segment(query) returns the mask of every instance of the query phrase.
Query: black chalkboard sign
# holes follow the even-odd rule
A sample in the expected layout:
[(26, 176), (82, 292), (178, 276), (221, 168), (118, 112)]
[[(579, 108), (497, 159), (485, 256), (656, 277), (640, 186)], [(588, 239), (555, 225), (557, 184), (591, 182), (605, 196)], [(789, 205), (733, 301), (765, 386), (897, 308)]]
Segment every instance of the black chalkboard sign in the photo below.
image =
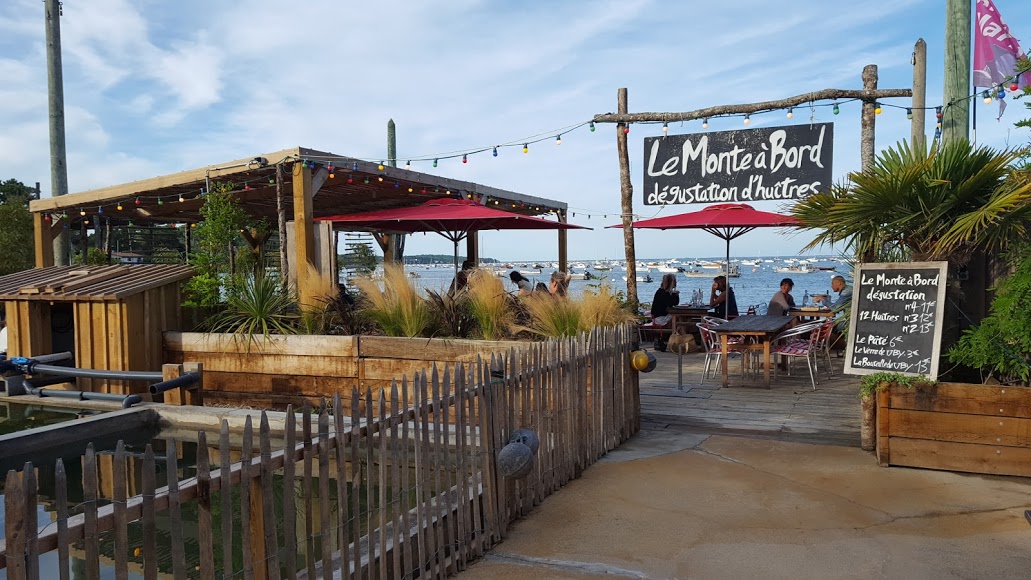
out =
[(729, 131), (649, 137), (644, 139), (644, 204), (658, 205), (798, 199), (826, 189), (832, 184), (833, 124), (828, 123), (811, 124)]
[(849, 334), (846, 351), (845, 372), (849, 374), (870, 374), (883, 371), (912, 375), (922, 375), (933, 379), (937, 377), (946, 286), (947, 262), (913, 262), (909, 263), (870, 263), (857, 266), (854, 284)]

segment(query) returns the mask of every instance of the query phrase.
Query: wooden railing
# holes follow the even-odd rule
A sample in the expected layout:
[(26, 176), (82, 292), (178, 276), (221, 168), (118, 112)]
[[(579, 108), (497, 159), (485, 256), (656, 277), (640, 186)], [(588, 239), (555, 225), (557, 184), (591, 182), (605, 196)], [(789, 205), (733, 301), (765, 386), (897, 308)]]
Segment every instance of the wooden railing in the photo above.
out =
[[(8, 472), (5, 489), (6, 543), (0, 546), (0, 561), (10, 579), (70, 577), (70, 556), (89, 578), (99, 578), (102, 566), (113, 568), (117, 579), (132, 571), (145, 577), (256, 578), (410, 578), (441, 577), (456, 573), (504, 538), (510, 525), (639, 429), (638, 380), (628, 361), (634, 336), (629, 328), (613, 328), (572, 339), (538, 343), (477, 363), (423, 372), (365, 400), (353, 390), (350, 417), (343, 418), (341, 397), (315, 414), (306, 403), (299, 417), (290, 409), (281, 442), (275, 441), (263, 412), (254, 444), (254, 430), (248, 418), (240, 443), (235, 445), (224, 421), (216, 442), (200, 431), (194, 443), (169, 441), (164, 454), (166, 487), (156, 487), (161, 467), (150, 444), (138, 458), (120, 443), (112, 455), (99, 455), (90, 448), (82, 459), (82, 502), (70, 503), (68, 479), (60, 460), (54, 469), (53, 522), (37, 530), (37, 471), (28, 463), (21, 472)], [(540, 444), (531, 473), (523, 479), (507, 480), (498, 469), (497, 456), (516, 428), (528, 428), (539, 434)], [(182, 477), (181, 463), (196, 449), (195, 477)]]

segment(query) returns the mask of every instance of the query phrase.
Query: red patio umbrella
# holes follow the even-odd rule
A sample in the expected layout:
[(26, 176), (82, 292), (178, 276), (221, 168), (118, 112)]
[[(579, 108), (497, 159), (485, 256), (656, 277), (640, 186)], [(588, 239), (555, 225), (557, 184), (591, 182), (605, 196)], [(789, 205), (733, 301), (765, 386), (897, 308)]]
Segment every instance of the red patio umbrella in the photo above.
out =
[[(726, 272), (729, 277), (730, 271), (730, 241), (759, 227), (795, 226), (801, 223), (795, 217), (776, 213), (757, 210), (746, 204), (716, 204), (697, 211), (634, 222), (632, 226), (639, 229), (701, 229), (726, 240)], [(609, 227), (623, 227), (619, 224)]]
[(469, 231), (490, 230), (592, 229), (581, 226), (513, 213), (487, 207), (476, 201), (464, 199), (442, 198), (428, 201), (423, 205), (318, 218), (318, 221), (329, 221), (357, 231), (377, 231), (395, 233), (436, 232), (454, 243), (454, 257), (456, 272), (458, 268), (458, 243), (467, 237)]

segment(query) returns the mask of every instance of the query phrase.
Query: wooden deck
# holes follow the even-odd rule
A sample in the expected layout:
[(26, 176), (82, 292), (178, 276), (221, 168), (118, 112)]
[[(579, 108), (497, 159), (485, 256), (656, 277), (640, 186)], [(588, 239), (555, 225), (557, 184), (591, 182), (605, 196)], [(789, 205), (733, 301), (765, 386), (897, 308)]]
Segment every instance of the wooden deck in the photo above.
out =
[(684, 387), (677, 388), (677, 355), (655, 351), (658, 361), (655, 371), (641, 375), (641, 403), (642, 429), (666, 430), (766, 438), (799, 442), (854, 446), (859, 446), (861, 417), (858, 390), (859, 377), (842, 375), (843, 358), (832, 358), (833, 376), (829, 380), (822, 366), (817, 389), (813, 390), (804, 362), (797, 360), (791, 377), (781, 371), (768, 390), (762, 387), (760, 378), (742, 378), (740, 374), (740, 359), (732, 355), (730, 362), (730, 388), (720, 388), (720, 378), (702, 380), (704, 353), (684, 354)]

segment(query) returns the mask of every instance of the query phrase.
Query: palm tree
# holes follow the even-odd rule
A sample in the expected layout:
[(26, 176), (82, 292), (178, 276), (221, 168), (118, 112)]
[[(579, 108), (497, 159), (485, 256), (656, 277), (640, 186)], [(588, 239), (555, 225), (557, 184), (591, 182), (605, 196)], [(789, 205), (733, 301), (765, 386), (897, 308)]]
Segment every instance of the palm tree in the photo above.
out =
[(848, 252), (864, 261), (947, 260), (956, 265), (965, 265), (973, 252), (1002, 250), (1011, 242), (1025, 237), (1026, 223), (1031, 214), (1031, 180), (1026, 172), (1015, 169), (1013, 165), (1020, 157), (1020, 151), (977, 147), (964, 140), (933, 147), (930, 151), (913, 149), (905, 142), (882, 152), (868, 172), (853, 172), (846, 183), (833, 186), (826, 192), (815, 194), (795, 204), (790, 210), (803, 224), (803, 228), (819, 232), (805, 249), (827, 244), (844, 243)]

